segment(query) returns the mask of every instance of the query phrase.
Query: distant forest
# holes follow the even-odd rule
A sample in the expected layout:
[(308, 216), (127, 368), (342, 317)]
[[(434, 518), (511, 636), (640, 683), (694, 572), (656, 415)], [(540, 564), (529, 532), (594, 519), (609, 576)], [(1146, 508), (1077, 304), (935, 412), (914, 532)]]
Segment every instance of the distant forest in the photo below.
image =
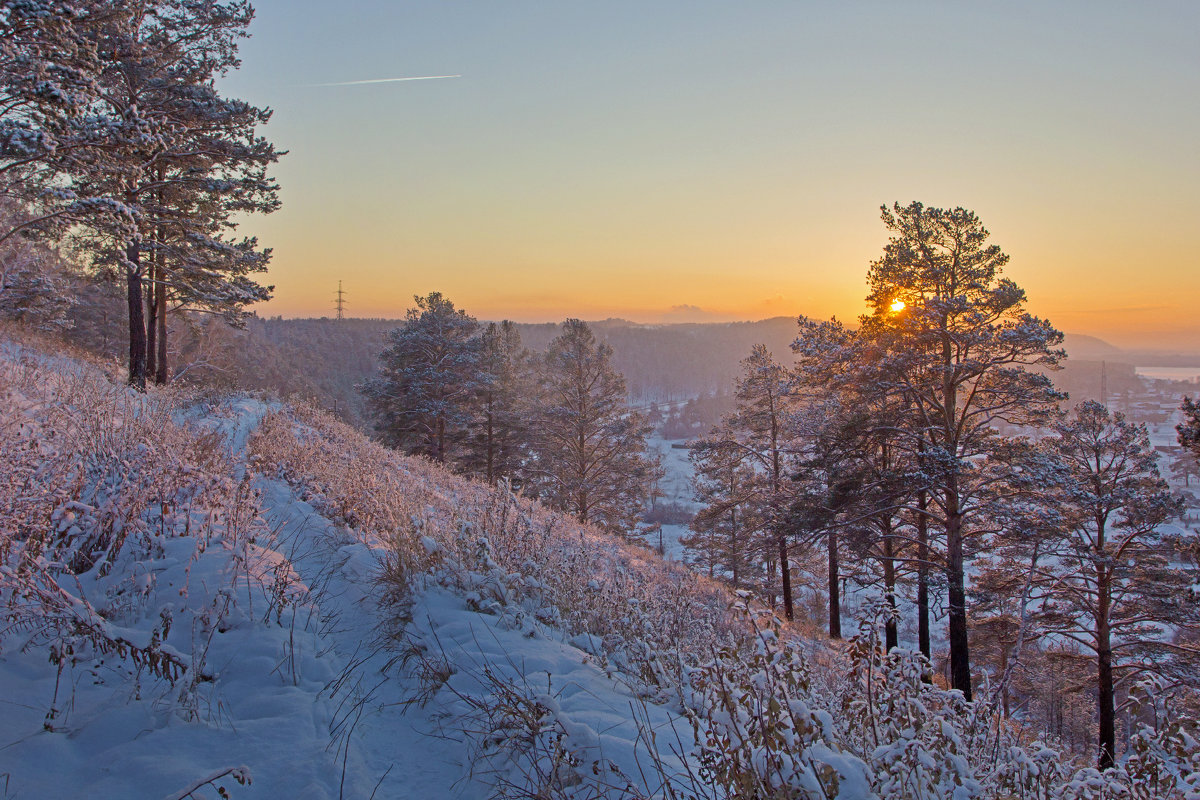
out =
[[(199, 368), (207, 381), (227, 382), (247, 389), (266, 389), (308, 397), (357, 425), (366, 425), (366, 406), (356, 388), (376, 371), (386, 332), (401, 325), (402, 320), (368, 319), (291, 319), (251, 317), (244, 332), (206, 325), (181, 339), (180, 368), (196, 358), (213, 362)], [(755, 344), (763, 344), (782, 361), (788, 359), (797, 328), (795, 318), (780, 317), (756, 322), (656, 325), (641, 325), (617, 319), (588, 323), (599, 340), (614, 348), (614, 365), (626, 379), (631, 401), (638, 406), (730, 392), (741, 361)], [(524, 346), (540, 353), (561, 330), (559, 323), (518, 324)], [(219, 355), (223, 352), (247, 354), (252, 368), (227, 366)], [(204, 342), (206, 338), (223, 342)]]
[[(244, 331), (231, 328), (217, 317), (173, 314), (172, 339), (174, 369), (179, 380), (246, 390), (264, 390), (311, 401), (363, 429), (371, 428), (363, 397), (356, 388), (376, 372), (386, 332), (401, 325), (400, 319), (265, 318), (249, 315)], [(755, 344), (763, 344), (782, 363), (790, 362), (790, 346), (799, 331), (794, 317), (777, 317), (755, 322), (645, 325), (617, 319), (589, 322), (598, 339), (614, 348), (613, 364), (625, 377), (633, 405), (645, 406), (731, 393), (742, 362)], [(1102, 364), (1108, 391), (1114, 397), (1136, 384), (1132, 355), (1091, 337), (1068, 335), (1066, 345), (1073, 358), (1053, 378), (1075, 400), (1100, 397)], [(110, 289), (92, 288), (93, 295), (74, 308), (71, 337), (89, 349), (116, 358), (122, 356), (124, 316)], [(524, 346), (540, 353), (560, 331), (560, 323), (518, 324)], [(704, 408), (721, 409), (728, 404), (709, 403)], [(706, 428), (719, 420), (697, 420)]]
[[(615, 319), (588, 323), (599, 340), (614, 348), (613, 364), (626, 379), (631, 403), (638, 405), (658, 404), (731, 393), (742, 362), (755, 344), (763, 344), (781, 363), (791, 361), (791, 345), (798, 331), (795, 317), (779, 317), (753, 322), (646, 325)], [(273, 354), (258, 377), (246, 374), (238, 383), (244, 388), (258, 388), (311, 396), (317, 403), (361, 427), (369, 426), (364, 402), (356, 388), (376, 371), (386, 332), (400, 325), (402, 320), (370, 319), (291, 319), (250, 317), (244, 335), (247, 348)], [(1102, 363), (1108, 390), (1114, 396), (1136, 385), (1134, 365), (1117, 360), (1101, 361), (1097, 339), (1067, 336), (1068, 349), (1085, 357), (1070, 360), (1053, 378), (1075, 401), (1100, 396)], [(524, 346), (540, 353), (561, 330), (560, 323), (518, 324)], [(1122, 353), (1114, 348), (1104, 355), (1121, 359)], [(703, 421), (714, 425), (717, 419)]]

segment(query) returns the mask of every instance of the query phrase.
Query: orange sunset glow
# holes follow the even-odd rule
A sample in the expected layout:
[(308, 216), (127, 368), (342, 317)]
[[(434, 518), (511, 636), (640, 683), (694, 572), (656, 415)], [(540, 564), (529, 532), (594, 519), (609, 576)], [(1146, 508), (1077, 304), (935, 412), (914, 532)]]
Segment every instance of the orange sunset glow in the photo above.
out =
[[(227, 80), (234, 91), (273, 105), (272, 136), (289, 152), (278, 168), (284, 210), (245, 226), (275, 250), (270, 276), (276, 293), (260, 315), (329, 316), (339, 279), (352, 316), (401, 317), (415, 294), (439, 290), (479, 317), (545, 321), (574, 316), (655, 322), (732, 320), (796, 314), (853, 319), (863, 311), (864, 275), (886, 239), (878, 206), (912, 201), (974, 209), (1012, 260), (1006, 272), (1028, 292), (1031, 310), (1066, 330), (1107, 337), (1124, 346), (1200, 349), (1194, 303), (1200, 295), (1200, 265), (1192, 242), (1200, 181), (1200, 113), (1190, 99), (1200, 88), (1196, 7), (1181, 2), (1140, 8), (1082, 3), (1002, 7), (757, 5), (748, 7), (616, 4), (600, 12), (566, 8), (361, 4), (352, 23), (319, 4), (296, 16), (293, 3), (258, 3), (259, 32), (244, 48), (243, 68)], [(325, 82), (394, 75), (448, 76), (453, 79), (329, 87)], [(328, 33), (353, 24), (353, 46), (335, 43)]]

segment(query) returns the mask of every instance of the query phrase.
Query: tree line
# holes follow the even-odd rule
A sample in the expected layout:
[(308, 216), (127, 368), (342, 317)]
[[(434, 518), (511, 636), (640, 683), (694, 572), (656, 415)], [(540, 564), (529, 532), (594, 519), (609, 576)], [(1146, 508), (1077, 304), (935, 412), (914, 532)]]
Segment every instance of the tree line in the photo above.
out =
[[(970, 701), (986, 672), (991, 701), (1009, 704), (1021, 665), (1037, 650), (1068, 655), (1075, 663), (1090, 663), (1089, 692), (1095, 697), (1096, 753), (1101, 769), (1115, 763), (1117, 697), (1132, 679), (1150, 670), (1175, 688), (1194, 689), (1200, 653), (1196, 542), (1167, 534), (1161, 526), (1182, 510), (1160, 475), (1146, 430), (1094, 401), (1069, 410), (1048, 375), (1064, 357), (1061, 332), (1025, 310), (1025, 292), (1001, 273), (1008, 259), (973, 212), (911, 204), (881, 210), (891, 238), (868, 272), (868, 310), (854, 330), (838, 321), (800, 319), (791, 364), (784, 366), (760, 345), (743, 361), (733, 411), (690, 448), (700, 509), (684, 542), (694, 563), (740, 587), (759, 591), (792, 619), (796, 581), (811, 586), (824, 579), (830, 637), (841, 638), (845, 586), (872, 593), (881, 602), (886, 647), (898, 647), (902, 613), (915, 614), (918, 650), (932, 656), (932, 608), (944, 603), (949, 683)], [(1200, 444), (1200, 414), (1189, 400), (1180, 440), (1195, 451)], [(972, 659), (974, 646), (989, 654), (984, 664)]]
[[(58, 0), (6, 0), (0, 7), (0, 245), (14, 249), (20, 241), (54, 242), (93, 274), (123, 283), (127, 316), (129, 383), (138, 388), (169, 380), (167, 315), (189, 310), (215, 314), (239, 325), (247, 305), (269, 298), (271, 289), (256, 282), (271, 256), (254, 238), (236, 236), (237, 215), (270, 212), (279, 207), (278, 188), (268, 171), (283, 153), (256, 132), (272, 112), (219, 94), (214, 82), (238, 66), (238, 42), (247, 35), (254, 9), (244, 0), (199, 3), (188, 0), (65, 2)], [(26, 270), (25, 278), (8, 293), (46, 307), (69, 302), (37, 273)]]
[(643, 516), (653, 499), (653, 488), (662, 471), (656, 458), (647, 453), (646, 438), (651, 431), (645, 414), (629, 407), (624, 377), (612, 367), (612, 348), (598, 341), (586, 322), (568, 318), (543, 354), (524, 348), (518, 327), (510, 321), (482, 324), (437, 292), (416, 299), (403, 324), (388, 333), (379, 373), (361, 386), (382, 441), (411, 454), (418, 454), (492, 483), (505, 480), (515, 488), (583, 521), (629, 537), (644, 531)]

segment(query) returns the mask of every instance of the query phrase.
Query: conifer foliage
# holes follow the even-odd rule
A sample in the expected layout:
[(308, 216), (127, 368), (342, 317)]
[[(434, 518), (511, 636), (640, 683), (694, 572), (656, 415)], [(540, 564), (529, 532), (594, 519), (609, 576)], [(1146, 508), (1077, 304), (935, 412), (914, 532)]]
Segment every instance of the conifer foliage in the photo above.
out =
[(1162, 534), (1160, 526), (1183, 510), (1159, 475), (1155, 453), (1144, 427), (1134, 425), (1097, 402), (1086, 401), (1055, 426), (1056, 436), (1045, 442), (1060, 467), (1050, 495), (1067, 522), (1057, 535), (1045, 539), (1046, 552), (1038, 567), (1040, 597), (1038, 622), (1045, 631), (1065, 637), (1095, 654), (1098, 713), (1098, 765), (1101, 770), (1113, 766), (1116, 754), (1115, 692), (1124, 679), (1152, 672), (1186, 682), (1200, 666), (1200, 654), (1190, 648), (1173, 646), (1170, 630), (1195, 629), (1200, 622), (1195, 603), (1189, 600), (1190, 575), (1172, 562), (1178, 557), (1171, 538)]
[(654, 483), (661, 473), (656, 460), (646, 454), (647, 421), (643, 414), (630, 408), (623, 378), (611, 365), (612, 349), (598, 342), (585, 322), (569, 319), (543, 356), (525, 351), (515, 324), (506, 321), (485, 326), (437, 292), (416, 299), (403, 325), (389, 333), (380, 372), (362, 387), (384, 442), (412, 454), (420, 454), (492, 483), (503, 480), (580, 520), (624, 535), (638, 534)]
[(379, 420), (377, 427), (385, 442), (411, 453), (421, 453), (441, 463), (454, 460), (468, 424), (472, 397), (478, 388), (477, 373), (481, 351), (478, 322), (439, 293), (434, 292), (425, 297), (415, 297), (416, 307), (408, 310), (405, 324), (388, 334), (388, 346), (381, 355), (381, 373), (365, 385), (364, 390)]
[(862, 318), (862, 327), (880, 352), (894, 355), (889, 368), (894, 388), (909, 402), (916, 418), (909, 434), (923, 445), (930, 503), (925, 512), (944, 535), (952, 685), (970, 698), (971, 686), (965, 582), (968, 543), (978, 530), (971, 522), (986, 504), (988, 481), (981, 470), (989, 455), (1004, 445), (996, 424), (1033, 425), (1046, 421), (1060, 395), (1047, 377), (1029, 367), (1054, 368), (1065, 354), (1059, 348), (1063, 336), (1048, 323), (1025, 312), (1025, 292), (1000, 274), (1009, 257), (988, 240), (990, 234), (973, 212), (960, 208), (945, 210), (916, 203), (882, 210), (883, 223), (893, 235), (868, 274), (870, 315)]
[(534, 443), (536, 456), (530, 466), (540, 496), (553, 507), (566, 511), (582, 522), (590, 522), (612, 532), (632, 533), (649, 501), (647, 489), (659, 473), (657, 462), (646, 455), (646, 438), (650, 431), (645, 415), (629, 408), (624, 379), (611, 365), (612, 348), (598, 343), (586, 323), (570, 318), (562, 326), (563, 333), (552, 342), (543, 360)]
[[(55, 3), (5, 3), (0, 38), (6, 45), (1, 57), (16, 70), (5, 70), (1, 92), (8, 97), (0, 143), (0, 163), (9, 193), (31, 206), (33, 213), (21, 230), (76, 234), (97, 267), (117, 272), (126, 284), (129, 331), (129, 382), (141, 388), (150, 373), (161, 383), (168, 379), (165, 316), (170, 305), (220, 313), (236, 324), (245, 305), (268, 298), (270, 292), (252, 277), (265, 270), (270, 254), (252, 238), (234, 238), (234, 214), (273, 211), (278, 207), (277, 187), (266, 171), (282, 154), (255, 131), (269, 120), (271, 112), (218, 94), (213, 82), (238, 65), (237, 44), (246, 34), (254, 12), (246, 0), (198, 3), (190, 0), (157, 0), (144, 3), (100, 2), (77, 7)], [(50, 81), (29, 79), (46, 72)]]
[(693, 486), (695, 498), (702, 505), (690, 524), (692, 532), (681, 540), (695, 564), (706, 570), (709, 576), (724, 575), (735, 589), (759, 585), (757, 565), (761, 562), (754, 534), (763, 527), (758, 498), (759, 474), (748, 458), (748, 452), (729, 426), (724, 425), (691, 443), (689, 456), (694, 470)]
[(1200, 401), (1195, 401), (1185, 396), (1181, 408), (1184, 415), (1184, 422), (1177, 426), (1178, 438), (1181, 446), (1190, 451), (1195, 457), (1200, 458)]
[(528, 449), (524, 414), (528, 413), (530, 405), (526, 392), (529, 357), (523, 347), (519, 331), (513, 322), (505, 320), (499, 323), (489, 323), (480, 334), (478, 386), (473, 403), (474, 411), (465, 444), (466, 453), (464, 461), (468, 471), (480, 475), (492, 485), (505, 476), (511, 479), (517, 475)]
[[(768, 597), (780, 597), (786, 619), (795, 617), (789, 558), (788, 506), (795, 491), (790, 478), (795, 468), (791, 441), (793, 429), (789, 424), (792, 400), (789, 373), (762, 344), (752, 347), (750, 355), (741, 362), (742, 371), (735, 388), (736, 409), (707, 435), (693, 443), (690, 456), (697, 469), (696, 496), (704, 505), (691, 525), (696, 535), (689, 540), (702, 546), (711, 567), (719, 562), (731, 573), (736, 585), (747, 585), (748, 572), (762, 576), (756, 582)], [(753, 559), (754, 567), (747, 571), (747, 561)]]

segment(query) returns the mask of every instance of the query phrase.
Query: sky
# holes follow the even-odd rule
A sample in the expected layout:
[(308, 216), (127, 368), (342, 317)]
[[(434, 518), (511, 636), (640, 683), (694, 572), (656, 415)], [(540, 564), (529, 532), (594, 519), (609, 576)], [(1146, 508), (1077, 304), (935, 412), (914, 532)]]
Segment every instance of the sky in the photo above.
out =
[[(896, 202), (973, 209), (1011, 259), (1005, 273), (1028, 292), (1030, 310), (1066, 331), (1100, 336), (1120, 346), (1200, 350), (1200, 223), (1200, 3), (1190, 2), (742, 2), (524, 2), (259, 0), (241, 69), (221, 82), (225, 92), (275, 110), (265, 135), (289, 153), (276, 168), (284, 207), (241, 226), (275, 251), (269, 277), (275, 298), (256, 310), (265, 316), (332, 316), (338, 281), (343, 283), (349, 316), (400, 317), (416, 295), (438, 290), (479, 318), (536, 321), (621, 317), (642, 322), (733, 320), (788, 315), (853, 319), (865, 310), (865, 275), (887, 238), (878, 207)], [(323, 84), (445, 74), (455, 78), (332, 86)]]

